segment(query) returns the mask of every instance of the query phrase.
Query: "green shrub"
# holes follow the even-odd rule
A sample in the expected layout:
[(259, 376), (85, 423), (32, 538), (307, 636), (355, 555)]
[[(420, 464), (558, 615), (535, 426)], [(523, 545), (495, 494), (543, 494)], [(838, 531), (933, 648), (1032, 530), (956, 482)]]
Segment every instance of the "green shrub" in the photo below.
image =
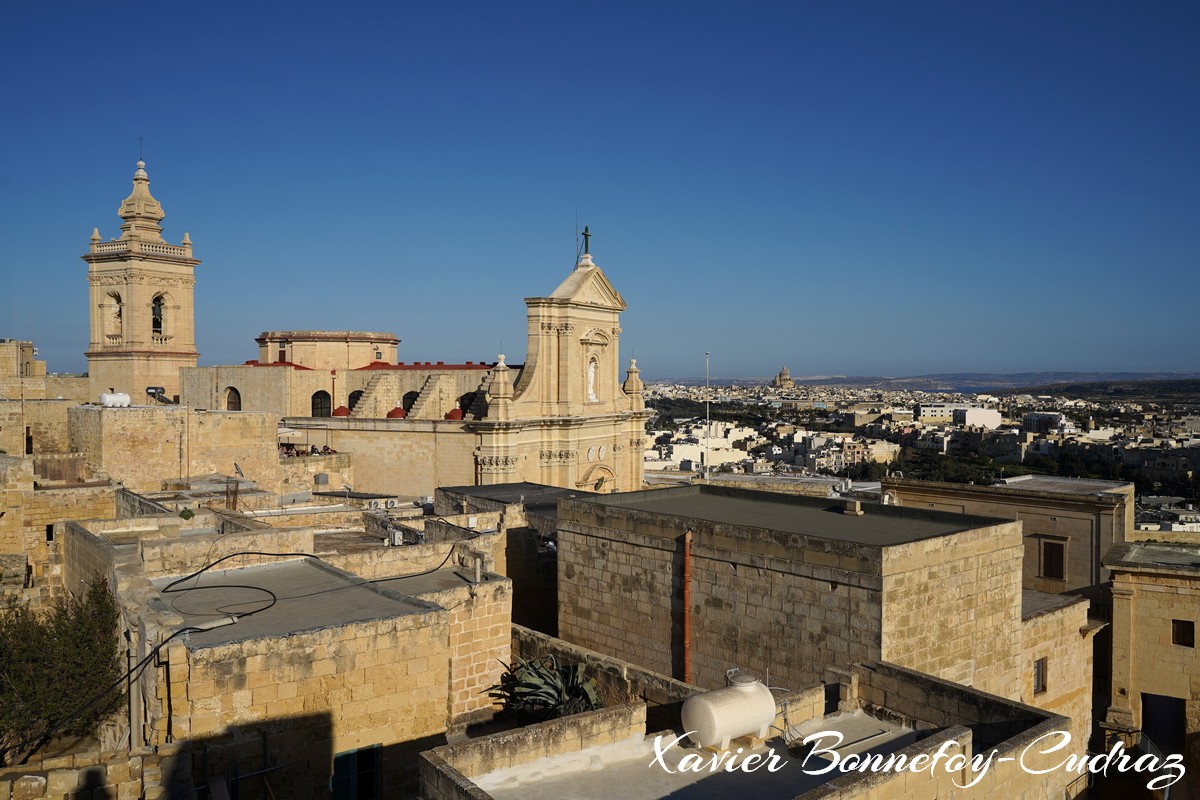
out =
[(90, 584), (82, 599), (68, 598), (58, 601), (50, 611), (41, 615), (13, 602), (0, 611), (0, 765), (24, 760), (54, 735), (92, 735), (107, 716), (122, 706), (123, 691), (100, 694), (119, 681), (122, 674), (119, 659), (118, 609), (105, 581), (98, 579)]

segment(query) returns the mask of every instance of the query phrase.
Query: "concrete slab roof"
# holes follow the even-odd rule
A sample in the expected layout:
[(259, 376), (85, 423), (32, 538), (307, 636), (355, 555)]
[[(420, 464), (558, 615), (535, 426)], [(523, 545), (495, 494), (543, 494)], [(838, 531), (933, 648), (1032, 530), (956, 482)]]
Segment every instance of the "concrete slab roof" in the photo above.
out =
[[(805, 770), (804, 759), (790, 755), (783, 739), (776, 738), (750, 752), (765, 755), (772, 748), (784, 766), (773, 772), (763, 768), (753, 772), (694, 772), (678, 770), (680, 760), (689, 753), (709, 762), (711, 751), (681, 745), (667, 751), (662, 760), (676, 772), (670, 773), (656, 763), (653, 737), (595, 747), (579, 752), (544, 758), (480, 776), (472, 780), (495, 800), (608, 800), (618, 797), (628, 800), (723, 800), (730, 797), (752, 797), (758, 800), (790, 800), (843, 775), (835, 770), (824, 775), (811, 774), (830, 762), (814, 756)], [(812, 731), (798, 729), (792, 733), (801, 737), (817, 730), (839, 731), (845, 744), (835, 749), (843, 757), (851, 753), (891, 753), (910, 745), (916, 738), (911, 730), (857, 711), (814, 720), (821, 725)], [(669, 734), (663, 744), (669, 743), (676, 734)]]
[(164, 594), (160, 591), (177, 578), (172, 577), (156, 579), (152, 583), (160, 592), (150, 603), (155, 610), (172, 610), (182, 614), (186, 624), (199, 624), (263, 609), (256, 613), (241, 618), (234, 624), (186, 634), (184, 639), (190, 648), (211, 647), (255, 638), (282, 637), (295, 633), (337, 627), (346, 624), (435, 611), (438, 607), (422, 601), (405, 597), (312, 559), (300, 558), (273, 563), (207, 572)]
[(455, 589), (465, 588), (471, 584), (471, 580), (456, 569), (445, 568), (411, 576), (405, 576), (389, 579), (382, 579), (377, 581), (377, 585), (392, 590), (399, 594), (412, 597)]
[(1133, 485), (1127, 482), (1042, 475), (1025, 475), (1004, 479), (1001, 483), (993, 484), (991, 488), (1006, 490), (1048, 492), (1063, 494), (1093, 495), (1099, 493), (1122, 490)]
[(1027, 620), (1071, 605), (1088, 602), (1086, 598), (1078, 596), (1054, 594), (1025, 589), (1022, 592), (1022, 619)]
[(1156, 568), (1200, 574), (1200, 545), (1187, 543), (1131, 542), (1127, 542), (1111, 548), (1102, 561), (1104, 566), (1118, 569), (1122, 567), (1141, 568)]
[(440, 487), (438, 491), (484, 499), (507, 504), (521, 503), (527, 513), (540, 514), (553, 516), (557, 514), (557, 504), (560, 499), (576, 497), (591, 497), (595, 493), (577, 489), (568, 489), (528, 482), (509, 483), (481, 486), (466, 486)]
[[(879, 547), (895, 545), (957, 533), (975, 528), (1010, 522), (1006, 520), (861, 502), (862, 516), (843, 513), (847, 501), (789, 495), (765, 491), (755, 491), (716, 486), (693, 485), (665, 489), (588, 497), (585, 502), (680, 518), (776, 531)], [(675, 535), (674, 531), (664, 531), (664, 535)]]

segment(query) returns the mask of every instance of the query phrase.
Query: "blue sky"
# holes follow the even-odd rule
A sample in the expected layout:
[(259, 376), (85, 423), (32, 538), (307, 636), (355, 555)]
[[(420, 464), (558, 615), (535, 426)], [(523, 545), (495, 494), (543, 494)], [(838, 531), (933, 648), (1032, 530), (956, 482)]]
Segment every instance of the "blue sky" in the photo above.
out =
[(169, 242), (189, 231), (197, 254), (197, 339), (203, 364), (236, 363), (257, 356), (253, 339), (263, 329), (384, 329), (401, 337), (401, 360), (484, 360), (503, 349), (514, 363), (525, 355), (524, 297), (550, 293), (574, 263), (576, 221), (592, 227), (594, 257), (630, 305), (623, 318), (622, 357), (636, 355), (645, 379), (703, 376), (706, 349), (716, 376), (771, 375), (786, 363), (795, 375), (1051, 370), (1200, 370), (1194, 310), (1200, 278), (1200, 6), (1194, 3), (310, 3), (24, 4), (7, 9), (0, 42), (6, 124), (0, 127), (0, 335), (34, 340), (53, 371), (84, 370), (87, 340), (86, 247), (92, 229), (118, 235), (117, 205), (129, 190), (140, 137)]

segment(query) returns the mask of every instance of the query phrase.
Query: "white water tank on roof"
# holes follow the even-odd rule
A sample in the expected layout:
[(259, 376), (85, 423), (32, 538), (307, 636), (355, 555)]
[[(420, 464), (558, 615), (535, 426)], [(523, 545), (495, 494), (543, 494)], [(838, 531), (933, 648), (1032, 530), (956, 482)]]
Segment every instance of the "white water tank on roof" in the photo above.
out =
[(107, 408), (124, 408), (129, 407), (131, 400), (130, 395), (126, 393), (101, 393), (100, 400), (101, 405)]
[(769, 689), (760, 681), (744, 674), (734, 674), (731, 685), (723, 689), (693, 695), (684, 702), (681, 713), (683, 727), (695, 744), (701, 747), (716, 747), (721, 750), (727, 750), (732, 739), (751, 734), (765, 740), (776, 717), (776, 703)]

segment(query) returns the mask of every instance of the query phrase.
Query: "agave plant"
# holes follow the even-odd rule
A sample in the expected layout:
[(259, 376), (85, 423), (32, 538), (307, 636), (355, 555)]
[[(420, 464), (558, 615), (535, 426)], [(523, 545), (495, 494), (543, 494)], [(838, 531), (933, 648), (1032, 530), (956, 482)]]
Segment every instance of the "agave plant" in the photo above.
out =
[(530, 721), (542, 721), (600, 708), (595, 678), (586, 677), (583, 663), (560, 665), (555, 656), (549, 655), (539, 659), (516, 659), (511, 666), (502, 662), (506, 670), (502, 675), (499, 683), (489, 688), (489, 696), (500, 699), (506, 709), (522, 719)]

